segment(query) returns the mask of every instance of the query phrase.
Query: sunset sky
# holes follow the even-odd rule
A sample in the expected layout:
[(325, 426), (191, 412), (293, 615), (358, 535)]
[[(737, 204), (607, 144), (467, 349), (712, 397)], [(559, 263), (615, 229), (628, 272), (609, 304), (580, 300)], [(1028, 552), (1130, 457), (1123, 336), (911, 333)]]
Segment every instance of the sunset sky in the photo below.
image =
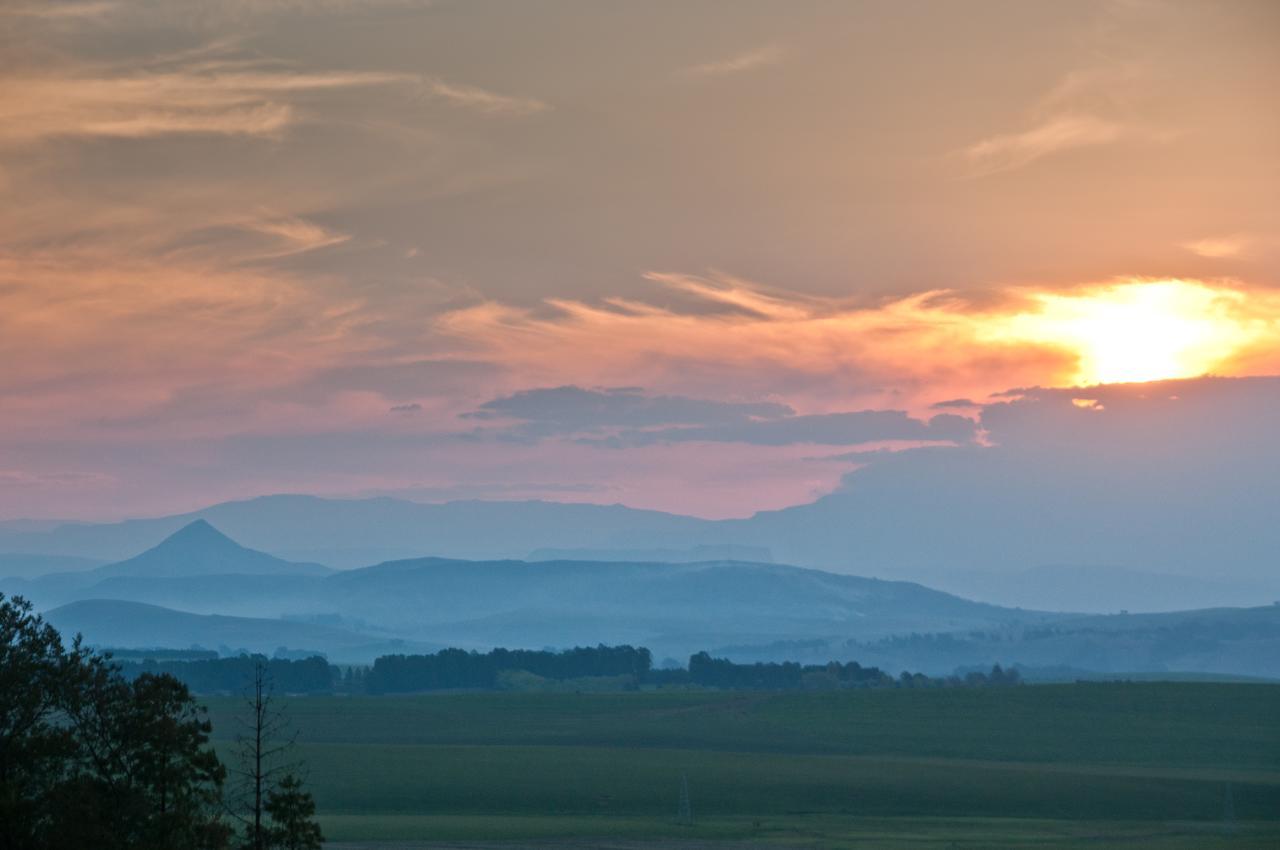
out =
[[(493, 3), (480, 0), (8, 0), (0, 5), (0, 517), (125, 518), (270, 493), (592, 501), (726, 518), (807, 502), (838, 488), (868, 450), (997, 445), (1008, 399), (1059, 400), (1066, 416), (1125, 416), (1125, 445), (1172, 416), (1168, 385), (1148, 411), (1141, 392), (1066, 390), (1101, 383), (1280, 375), (1280, 2), (825, 2)], [(1186, 441), (1280, 425), (1274, 381), (1202, 394)], [(1018, 436), (1050, 452), (1060, 426), (1035, 431), (1021, 406)], [(1108, 428), (1088, 431), (1105, 456)]]

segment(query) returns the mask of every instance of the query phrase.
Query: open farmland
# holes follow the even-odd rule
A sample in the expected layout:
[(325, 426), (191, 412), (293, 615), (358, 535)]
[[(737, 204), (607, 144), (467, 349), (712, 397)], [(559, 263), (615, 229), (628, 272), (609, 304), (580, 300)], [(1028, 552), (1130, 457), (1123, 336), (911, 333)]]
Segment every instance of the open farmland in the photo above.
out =
[[(472, 842), (713, 841), (871, 847), (913, 846), (1271, 847), (1280, 840), (1280, 687), (1266, 685), (1115, 683), (988, 689), (896, 690), (774, 694), (667, 692), (595, 694), (469, 694), (368, 698), (299, 698), (288, 702), (326, 831), (336, 842)], [(210, 700), (216, 735), (224, 742), (234, 735), (235, 700)], [(694, 825), (675, 823), (682, 776), (688, 779)]]

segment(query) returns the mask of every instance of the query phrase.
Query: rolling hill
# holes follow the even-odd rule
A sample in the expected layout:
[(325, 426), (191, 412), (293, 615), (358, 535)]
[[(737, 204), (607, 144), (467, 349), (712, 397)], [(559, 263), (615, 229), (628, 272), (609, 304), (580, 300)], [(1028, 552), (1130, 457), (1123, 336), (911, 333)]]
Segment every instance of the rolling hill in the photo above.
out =
[(0, 554), (0, 577), (37, 578), (44, 575), (65, 572), (85, 572), (103, 565), (104, 560), (62, 555), (47, 555), (23, 553)]
[(343, 629), (308, 623), (252, 618), (194, 614), (140, 603), (115, 600), (86, 600), (59, 607), (45, 613), (45, 618), (66, 637), (80, 633), (91, 646), (128, 648), (189, 647), (194, 645), (227, 653), (244, 650), (268, 654), (283, 646), (291, 650), (310, 650), (327, 655), (333, 661), (362, 661), (386, 653), (422, 651), (425, 645), (365, 635)]
[(91, 571), (0, 583), (5, 592), (24, 592), (43, 610), (92, 618), (72, 623), (98, 642), (131, 647), (190, 646), (323, 651), (351, 661), (368, 661), (394, 645), (533, 648), (625, 643), (647, 646), (659, 660), (708, 649), (739, 660), (850, 660), (942, 674), (963, 666), (996, 663), (1113, 672), (1198, 672), (1280, 677), (1272, 658), (1280, 657), (1280, 606), (1106, 616), (1040, 612), (979, 603), (912, 583), (844, 575), (780, 564), (727, 561), (676, 563), (557, 560), (539, 561), (418, 558), (335, 572), (314, 565), (294, 564), (241, 546), (199, 520), (138, 557)]
[[(138, 557), (84, 573), (49, 576), (17, 586), (10, 580), (2, 586), (10, 592), (23, 592), (45, 610), (83, 601), (138, 603), (203, 615), (228, 615), (261, 619), (310, 618), (367, 630), (368, 623), (406, 640), (481, 648), (497, 645), (532, 648), (606, 642), (641, 644), (676, 657), (726, 642), (755, 642), (833, 637), (871, 640), (902, 633), (996, 628), (1016, 622), (1047, 622), (1053, 617), (973, 602), (913, 584), (839, 575), (784, 565), (729, 561), (687, 563), (414, 559), (331, 573), (321, 567), (291, 563), (240, 546), (203, 521), (195, 521)], [(184, 647), (197, 638), (187, 636), (176, 645)]]
[[(729, 559), (786, 563), (844, 573), (910, 580), (999, 605), (1098, 611), (1168, 611), (1194, 607), (1269, 603), (1280, 596), (1280, 580), (1255, 564), (1253, 576), (1216, 573), (1211, 578), (1185, 564), (1195, 550), (1179, 547), (1177, 559), (1105, 558), (1086, 532), (1070, 547), (1040, 546), (1030, 529), (1045, 521), (1043, 511), (1009, 524), (1024, 546), (991, 552), (989, 536), (974, 537), (982, 519), (1033, 508), (991, 503), (1001, 491), (997, 480), (980, 489), (987, 506), (979, 511), (975, 493), (930, 496), (930, 501), (915, 503), (922, 526), (885, 521), (877, 500), (889, 494), (900, 501), (916, 497), (901, 491), (900, 482), (915, 480), (931, 462), (958, 464), (958, 475), (974, 460), (962, 451), (938, 456), (923, 452), (883, 458), (858, 474), (869, 486), (847, 489), (810, 503), (741, 519), (716, 521), (618, 506), (541, 502), (461, 501), (429, 505), (390, 498), (338, 499), (284, 494), (219, 504), (192, 513), (116, 523), (0, 523), (0, 553), (29, 553), (120, 561), (157, 544), (201, 519), (248, 547), (287, 561), (319, 563), (338, 568), (356, 568), (386, 561), (430, 557), (487, 561), (502, 559), (618, 561), (693, 561)], [(967, 511), (971, 515), (968, 524), (957, 517)]]

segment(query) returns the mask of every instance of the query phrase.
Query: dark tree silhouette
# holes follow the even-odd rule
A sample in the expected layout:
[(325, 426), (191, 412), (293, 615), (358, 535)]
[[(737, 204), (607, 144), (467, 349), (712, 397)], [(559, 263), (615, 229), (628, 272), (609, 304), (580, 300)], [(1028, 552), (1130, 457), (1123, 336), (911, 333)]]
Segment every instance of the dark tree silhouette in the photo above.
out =
[(5, 850), (222, 850), (230, 834), (221, 820), (220, 795), (224, 772), (208, 742), (210, 725), (184, 685), (169, 676), (144, 675), (129, 683), (108, 660), (84, 649), (77, 637), (70, 650), (25, 600), (0, 598), (0, 849)]
[(267, 793), (265, 808), (272, 821), (269, 832), (270, 846), (282, 850), (318, 850), (324, 841), (320, 826), (314, 821), (315, 807), (312, 795), (304, 790), (301, 779), (292, 774), (287, 774), (281, 778), (276, 787)]
[(8, 600), (0, 593), (0, 849), (11, 850), (32, 845), (41, 825), (49, 818), (48, 798), (76, 747), (69, 730), (56, 722), (69, 691), (66, 675), (73, 666), (57, 632), (33, 613), (31, 604), (20, 597)]
[(59, 807), (79, 816), (60, 818), (50, 831), (57, 845), (70, 847), (125, 848), (224, 848), (229, 833), (220, 818), (221, 792), (226, 772), (208, 742), (211, 726), (185, 686), (170, 676), (143, 675), (132, 682), (125, 681), (107, 664), (95, 663), (80, 671), (81, 684), (67, 710), (79, 746), (77, 776), (64, 790)]
[(248, 850), (268, 850), (270, 843), (266, 806), (267, 796), (278, 779), (291, 773), (293, 767), (284, 760), (294, 745), (294, 739), (289, 733), (289, 725), (276, 700), (273, 681), (265, 658), (255, 657), (244, 695), (247, 716), (241, 718), (242, 729), (237, 739), (233, 772), (238, 778), (238, 799), (234, 801), (234, 810), (244, 827), (244, 847)]
[(303, 790), (302, 780), (297, 775), (297, 765), (288, 759), (297, 738), (288, 719), (276, 698), (272, 667), (266, 658), (255, 655), (244, 695), (246, 710), (236, 748), (236, 761), (233, 770), (239, 781), (238, 797), (233, 804), (233, 811), (243, 825), (243, 847), (247, 850), (269, 850), (319, 847), (323, 840), (319, 827), (313, 820), (315, 806), (311, 795)]

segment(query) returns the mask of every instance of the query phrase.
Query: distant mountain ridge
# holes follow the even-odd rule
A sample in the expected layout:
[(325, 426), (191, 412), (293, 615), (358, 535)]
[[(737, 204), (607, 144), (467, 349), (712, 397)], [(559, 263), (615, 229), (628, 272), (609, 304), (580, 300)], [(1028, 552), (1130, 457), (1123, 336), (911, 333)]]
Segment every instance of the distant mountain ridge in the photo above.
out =
[(687, 549), (641, 548), (574, 548), (562, 549), (546, 548), (533, 551), (524, 559), (530, 561), (574, 560), (585, 561), (626, 562), (691, 563), (714, 561), (739, 561), (761, 563), (774, 563), (773, 555), (767, 547), (722, 544), (718, 545), (698, 545)]
[(394, 561), (336, 573), (315, 565), (295, 564), (241, 546), (203, 520), (196, 520), (138, 556), (85, 573), (53, 575), (22, 583), (5, 582), (0, 588), (29, 596), (44, 611), (86, 601), (143, 604), (200, 615), (231, 615), (269, 620), (284, 617), (340, 623), (375, 623), (389, 634), (428, 644), (485, 648), (499, 645), (530, 648), (605, 643), (645, 644), (660, 652), (681, 655), (727, 640), (750, 642), (837, 635), (873, 639), (903, 632), (992, 628), (1018, 621), (1043, 621), (1054, 616), (1015, 611), (974, 602), (909, 583), (884, 581), (783, 565), (733, 561), (710, 561), (689, 563), (416, 559)]
[[(193, 513), (108, 524), (66, 523), (51, 529), (46, 524), (25, 522), (0, 524), (0, 553), (69, 556), (115, 561), (131, 558), (198, 519), (207, 521), (243, 545), (283, 560), (346, 568), (426, 556), (468, 560), (557, 559), (687, 561), (720, 551), (740, 560), (772, 561), (846, 573), (910, 580), (1000, 604), (1055, 609), (1121, 610), (1172, 610), (1220, 605), (1266, 604), (1280, 597), (1280, 578), (1273, 574), (1201, 576), (1166, 562), (1102, 561), (1104, 555), (1078, 543), (1080, 560), (1024, 559), (1014, 551), (986, 561), (969, 531), (958, 527), (947, 531), (877, 521), (874, 490), (859, 488), (830, 495), (809, 504), (734, 520), (715, 521), (626, 507), (568, 503), (463, 501), (429, 505), (390, 498), (341, 499), (283, 494), (220, 504)], [(919, 506), (922, 518), (976, 509), (958, 496), (949, 501), (941, 498)], [(875, 465), (884, 491), (896, 481), (879, 467), (919, 462), (907, 457)], [(908, 468), (899, 471), (904, 481), (915, 474)], [(949, 456), (959, 463), (968, 455), (959, 452)]]
[(336, 573), (294, 564), (240, 546), (206, 523), (196, 522), (142, 555), (97, 571), (0, 582), (5, 593), (31, 591), (38, 608), (56, 615), (59, 629), (84, 632), (95, 644), (122, 647), (189, 647), (312, 650), (355, 662), (414, 647), (531, 648), (623, 643), (649, 647), (659, 659), (710, 649), (743, 660), (856, 661), (946, 674), (963, 665), (1001, 663), (1105, 671), (1215, 673), (1276, 676), (1280, 668), (1280, 607), (1189, 611), (1172, 614), (1088, 616), (1007, 608), (976, 602), (913, 583), (838, 574), (786, 565), (730, 561), (688, 563), (409, 559)]
[(103, 565), (103, 560), (62, 555), (47, 555), (23, 553), (0, 553), (0, 577), (10, 577), (33, 578), (53, 573), (72, 572), (85, 572)]
[(534, 549), (651, 548), (654, 540), (689, 539), (673, 548), (736, 542), (709, 533), (714, 523), (696, 518), (621, 506), (535, 501), (462, 501), (428, 504), (389, 498), (331, 499), (300, 495), (276, 495), (218, 504), (192, 513), (111, 523), (68, 523), (52, 529), (10, 530), (0, 527), (0, 552), (23, 552), (122, 560), (150, 547), (194, 521), (203, 519), (246, 546), (294, 561), (310, 561), (346, 568), (426, 555), (474, 559), (521, 558)]

